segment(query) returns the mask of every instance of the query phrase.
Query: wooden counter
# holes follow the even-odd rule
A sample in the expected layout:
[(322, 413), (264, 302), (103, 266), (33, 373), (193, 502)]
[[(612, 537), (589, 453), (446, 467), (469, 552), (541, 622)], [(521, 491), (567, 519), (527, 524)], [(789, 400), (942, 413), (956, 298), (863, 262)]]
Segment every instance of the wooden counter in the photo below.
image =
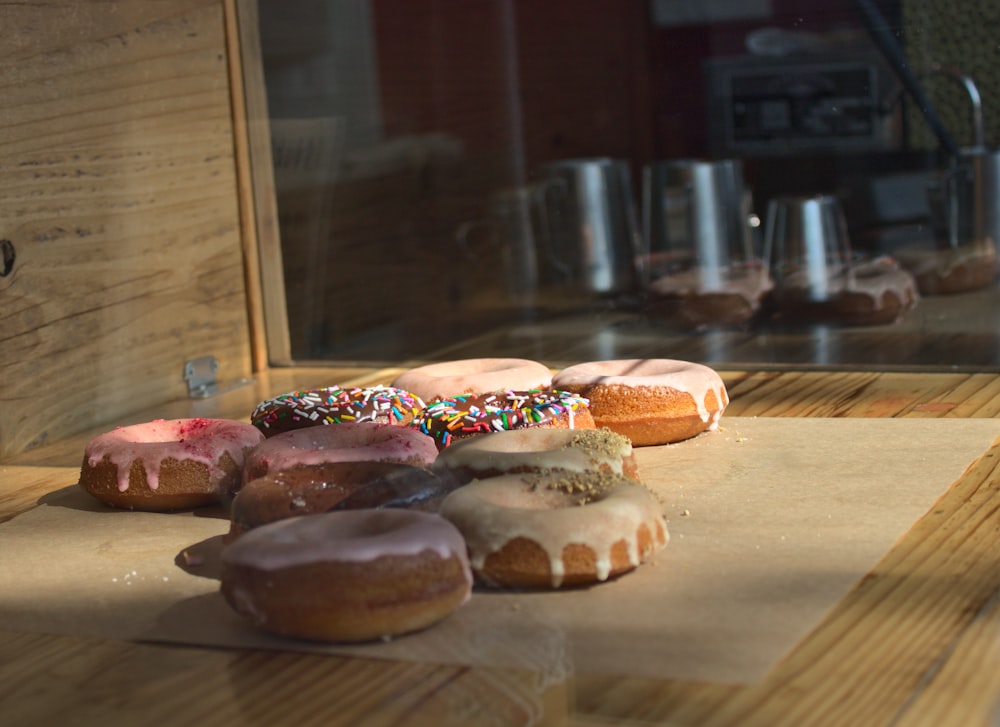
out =
[[(995, 472), (1000, 447), (995, 447), (953, 486), (936, 507), (917, 523), (814, 631), (761, 682), (747, 687), (578, 674), (558, 683), (544, 684), (533, 673), (290, 653), (180, 647), (0, 631), (0, 725), (94, 724), (557, 724), (561, 725), (702, 724), (891, 724), (967, 725), (991, 723), (1000, 706), (1000, 551), (996, 546), (1000, 523), (1000, 473)], [(929, 374), (724, 372), (732, 398), (729, 415), (769, 417), (995, 417), (1000, 406), (1000, 378), (985, 374)], [(390, 378), (394, 370), (275, 369), (263, 374), (255, 382), (206, 400), (177, 401), (137, 415), (134, 420), (188, 415), (245, 417), (259, 399), (297, 387), (331, 382), (366, 384)], [(90, 432), (6, 459), (0, 466), (0, 521), (32, 508), (40, 497), (73, 481)]]

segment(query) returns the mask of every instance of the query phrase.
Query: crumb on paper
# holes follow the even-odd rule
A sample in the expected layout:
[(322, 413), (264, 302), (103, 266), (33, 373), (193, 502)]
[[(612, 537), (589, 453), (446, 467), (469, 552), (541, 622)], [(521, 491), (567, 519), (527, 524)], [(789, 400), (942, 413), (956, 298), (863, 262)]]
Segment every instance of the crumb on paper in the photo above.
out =
[(691, 514), (689, 509), (686, 508), (681, 511), (681, 516), (686, 517), (690, 516)]

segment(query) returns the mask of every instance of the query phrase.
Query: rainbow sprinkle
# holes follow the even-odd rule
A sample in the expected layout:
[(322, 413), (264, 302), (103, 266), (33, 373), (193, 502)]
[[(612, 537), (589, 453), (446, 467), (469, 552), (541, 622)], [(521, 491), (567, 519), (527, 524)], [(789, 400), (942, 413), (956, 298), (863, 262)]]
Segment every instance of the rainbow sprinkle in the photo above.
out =
[(424, 407), (424, 402), (418, 397), (405, 390), (380, 385), (366, 388), (336, 386), (291, 392), (260, 403), (251, 414), (251, 423), (267, 436), (303, 427), (334, 424), (345, 422), (376, 422), (405, 424), (417, 416)]
[(435, 439), (443, 446), (448, 446), (457, 436), (525, 428), (539, 425), (568, 414), (571, 429), (575, 412), (588, 407), (590, 402), (585, 398), (565, 391), (536, 389), (524, 391), (510, 390), (488, 394), (474, 395), (462, 395), (433, 402), (425, 407), (411, 425)]

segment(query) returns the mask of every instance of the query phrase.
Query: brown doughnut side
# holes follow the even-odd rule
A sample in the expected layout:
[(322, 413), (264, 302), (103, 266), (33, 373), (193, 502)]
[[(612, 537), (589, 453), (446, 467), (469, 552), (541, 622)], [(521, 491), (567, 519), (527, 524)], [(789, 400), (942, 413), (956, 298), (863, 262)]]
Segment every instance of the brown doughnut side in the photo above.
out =
[(724, 327), (741, 325), (751, 320), (760, 309), (759, 301), (753, 306), (743, 295), (726, 293), (702, 293), (683, 295), (650, 295), (647, 306), (651, 315), (664, 318), (689, 327), (716, 326)]
[(85, 454), (78, 483), (87, 492), (105, 504), (118, 508), (149, 511), (188, 509), (217, 503), (240, 487), (241, 469), (227, 452), (223, 452), (216, 464), (222, 473), (217, 482), (213, 482), (207, 465), (190, 460), (164, 459), (159, 470), (159, 485), (155, 491), (149, 487), (146, 474), (147, 469), (142, 459), (136, 459), (130, 464), (128, 489), (123, 492), (118, 489), (118, 467), (106, 457), (92, 466)]
[[(497, 586), (540, 588), (550, 587), (552, 583), (551, 564), (546, 552), (537, 542), (526, 537), (514, 537), (499, 550), (487, 556), (478, 574), (484, 581)], [(588, 545), (580, 543), (569, 543), (562, 549), (562, 559), (565, 571), (562, 581), (563, 586), (580, 586), (599, 582), (596, 553)], [(654, 534), (642, 523), (637, 530), (637, 540), (641, 559), (645, 560), (657, 545), (666, 545), (666, 532), (657, 522), (658, 533)], [(635, 569), (637, 565), (630, 562), (627, 543), (620, 539), (611, 548), (611, 567), (608, 577), (613, 578)]]
[(996, 277), (996, 266), (993, 262), (970, 261), (960, 263), (948, 270), (933, 269), (916, 273), (915, 276), (920, 293), (926, 295), (933, 295), (952, 294), (981, 289), (992, 285)]
[(704, 404), (709, 414), (709, 421), (702, 418), (692, 394), (667, 387), (653, 386), (628, 386), (620, 384), (595, 384), (585, 388), (579, 393), (590, 400), (590, 411), (597, 426), (607, 428), (629, 438), (634, 446), (647, 446), (664, 442), (675, 442), (690, 438), (708, 429), (714, 414), (724, 408), (725, 402), (720, 401), (714, 389), (710, 389), (705, 393)]
[(878, 301), (867, 294), (844, 292), (826, 301), (811, 301), (801, 296), (785, 296), (775, 299), (778, 308), (777, 319), (792, 322), (827, 322), (845, 325), (881, 325), (895, 322), (916, 304), (916, 300), (909, 291), (885, 291)]
[(334, 562), (306, 564), (273, 570), (263, 570), (243, 565), (224, 564), (222, 575), (222, 594), (232, 607), (259, 627), (280, 635), (318, 641), (341, 642), (362, 642), (423, 629), (445, 618), (466, 600), (469, 586), (465, 569), (458, 557), (442, 558), (432, 551), (426, 550), (414, 556), (383, 556), (367, 562)]

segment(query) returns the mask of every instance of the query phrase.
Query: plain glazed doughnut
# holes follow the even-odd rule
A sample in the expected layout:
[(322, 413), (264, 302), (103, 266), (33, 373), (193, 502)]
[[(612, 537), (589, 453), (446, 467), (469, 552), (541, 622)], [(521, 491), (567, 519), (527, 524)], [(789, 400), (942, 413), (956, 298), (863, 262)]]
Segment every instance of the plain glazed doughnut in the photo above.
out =
[(782, 321), (808, 323), (827, 323), (843, 325), (879, 325), (892, 323), (900, 319), (917, 304), (919, 297), (917, 282), (913, 276), (889, 257), (881, 257), (840, 271), (829, 279), (823, 295), (815, 298), (802, 274), (791, 275), (774, 294), (775, 320)]
[(551, 370), (540, 363), (531, 360), (511, 358), (479, 358), (437, 363), (414, 368), (399, 374), (391, 385), (412, 392), (428, 403), (438, 399), (447, 399), (455, 396), (513, 390), (545, 389), (551, 385)]
[(553, 588), (593, 584), (632, 570), (667, 543), (668, 535), (660, 504), (649, 490), (626, 477), (605, 473), (554, 472), (547, 474), (514, 474), (478, 480), (459, 488), (445, 499), (440, 513), (454, 523), (467, 541), (473, 572), (482, 583), (496, 586)]
[[(404, 490), (411, 495), (406, 505), (420, 509), (436, 508), (435, 498), (443, 499), (444, 486), (442, 477), (425, 468), (389, 462), (350, 461), (299, 466), (274, 472), (250, 481), (237, 492), (229, 508), (231, 525), (227, 541), (247, 531), (281, 519), (330, 511), (341, 507), (348, 508), (373, 507), (377, 502), (395, 501)], [(363, 491), (365, 499), (352, 499)]]
[(354, 461), (390, 462), (428, 467), (437, 456), (437, 448), (432, 440), (412, 428), (366, 422), (304, 428), (286, 432), (266, 439), (247, 456), (244, 468), (243, 480), (245, 484), (268, 473), (305, 465), (318, 465), (323, 463)]
[(267, 437), (294, 429), (347, 422), (371, 422), (406, 426), (424, 406), (424, 402), (409, 392), (394, 387), (376, 386), (366, 388), (333, 386), (292, 392), (261, 402), (251, 414), (251, 422)]
[(638, 468), (630, 441), (625, 437), (606, 429), (573, 430), (561, 429), (526, 429), (496, 433), (486, 437), (475, 437), (458, 442), (442, 451), (433, 465), (433, 471), (454, 476), (460, 483), (507, 474), (530, 472), (542, 473), (559, 470), (580, 472), (603, 471), (638, 479)]
[(720, 272), (721, 280), (706, 283), (705, 270), (694, 268), (662, 276), (651, 281), (647, 287), (649, 307), (652, 313), (688, 327), (698, 328), (712, 326), (736, 326), (748, 322), (760, 312), (765, 299), (774, 286), (767, 268), (747, 267), (733, 270), (726, 269)]
[(119, 428), (94, 438), (85, 449), (79, 483), (84, 490), (108, 505), (122, 508), (155, 511), (191, 508), (216, 503), (238, 488), (245, 455), (264, 439), (260, 432), (249, 424), (233, 420), (195, 418), (191, 419), (161, 420)]
[(427, 627), (445, 618), (470, 598), (472, 580), (463, 537), (449, 522), (436, 514), (409, 510), (353, 510), (285, 519), (250, 531), (222, 549), (221, 591), (229, 606), (258, 627), (279, 635), (326, 642), (358, 642), (387, 638)]
[(427, 405), (412, 424), (416, 429), (434, 440), (441, 449), (461, 439), (487, 433), (530, 428), (594, 429), (595, 423), (589, 411), (587, 400), (569, 392), (553, 390), (547, 391), (531, 390), (527, 391), (507, 391), (476, 395), (467, 394), (437, 400)]
[(708, 430), (715, 430), (729, 400), (725, 386), (719, 374), (709, 367), (695, 363), (666, 359), (631, 359), (584, 363), (569, 367), (557, 373), (553, 380), (554, 386), (579, 393), (590, 401), (590, 410), (597, 427), (604, 427), (628, 437), (634, 446), (658, 445), (682, 441)]

